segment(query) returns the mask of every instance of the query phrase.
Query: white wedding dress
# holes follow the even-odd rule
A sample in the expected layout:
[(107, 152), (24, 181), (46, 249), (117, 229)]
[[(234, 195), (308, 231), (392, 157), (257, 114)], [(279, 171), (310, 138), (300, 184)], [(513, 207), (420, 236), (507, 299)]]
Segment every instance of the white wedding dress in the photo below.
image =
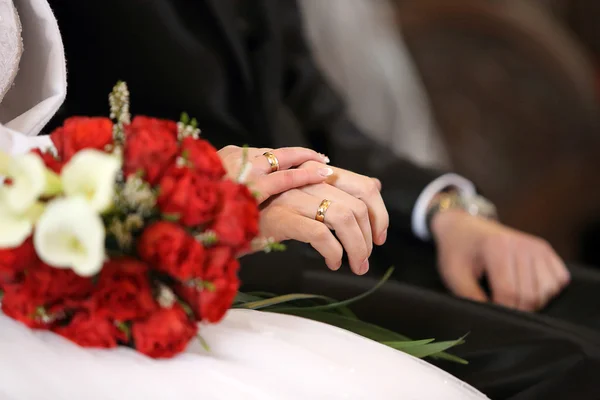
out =
[[(129, 349), (99, 350), (81, 348), (50, 332), (34, 331), (0, 314), (0, 400), (87, 400), (240, 399), (282, 400), (293, 399), (402, 399), (463, 400), (487, 398), (469, 386), (430, 364), (338, 328), (296, 317), (245, 310), (231, 310), (221, 324), (201, 327), (201, 334), (211, 347), (210, 352), (204, 351), (198, 343), (192, 343), (184, 354), (170, 360), (152, 360)], [(10, 0), (0, 0), (0, 64), (0, 80), (5, 90), (0, 89), (4, 98), (0, 107), (0, 149), (16, 153), (51, 145), (47, 137), (36, 136), (62, 103), (66, 92), (66, 79), (64, 53), (57, 25), (46, 0), (14, 0), (23, 29), (23, 54), (20, 53), (19, 23)], [(14, 85), (9, 84), (16, 72)]]

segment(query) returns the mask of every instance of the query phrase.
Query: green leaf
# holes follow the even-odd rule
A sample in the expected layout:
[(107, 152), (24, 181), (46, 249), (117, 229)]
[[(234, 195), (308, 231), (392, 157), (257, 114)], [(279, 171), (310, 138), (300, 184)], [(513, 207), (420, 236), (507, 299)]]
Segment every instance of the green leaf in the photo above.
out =
[(205, 351), (209, 352), (210, 350), (210, 348), (208, 344), (202, 336), (198, 334), (197, 337), (201, 345)]
[(180, 123), (181, 121), (184, 125), (188, 125), (190, 120), (190, 119), (189, 115), (185, 112), (183, 112), (182, 114), (181, 112)]
[(262, 300), (265, 298), (261, 297), (247, 293), (238, 292), (234, 301), (234, 306), (237, 304), (247, 303)]
[(335, 326), (349, 331), (407, 353), (419, 358), (429, 357), (443, 359), (463, 364), (468, 363), (459, 357), (443, 352), (451, 348), (464, 342), (464, 337), (454, 341), (440, 342), (435, 343), (430, 339), (414, 341), (405, 336), (378, 326), (360, 320), (329, 312), (304, 309), (299, 308), (294, 310), (273, 310), (272, 312), (298, 316)]
[[(443, 352), (451, 348), (464, 343), (464, 337), (463, 337), (456, 340), (431, 343), (420, 346), (404, 348), (403, 351), (414, 356), (418, 358), (422, 358), (438, 354)], [(461, 360), (465, 363), (467, 361)]]
[(305, 294), (289, 294), (266, 299), (255, 301), (247, 302), (236, 306), (236, 308), (240, 308), (258, 310), (277, 305), (294, 301), (308, 299), (328, 299), (324, 296)]
[(341, 307), (350, 305), (365, 298), (373, 293), (379, 289), (389, 279), (395, 269), (393, 268), (389, 268), (382, 278), (374, 287), (367, 291), (361, 294), (350, 299), (329, 304), (325, 305), (309, 307), (305, 308), (306, 309), (317, 311), (329, 310)]
[(329, 312), (305, 308), (306, 309), (299, 308), (292, 310), (275, 310), (272, 312), (298, 316), (332, 325), (355, 333), (370, 339), (380, 342), (411, 341), (407, 337), (381, 327), (353, 318)]
[(181, 216), (178, 214), (162, 214), (162, 218), (167, 221), (172, 222), (178, 222)]
[(382, 342), (380, 343), (390, 347), (391, 347), (398, 350), (405, 349), (411, 347), (422, 346), (434, 342), (435, 339), (424, 339), (424, 340), (402, 341), (398, 341)]

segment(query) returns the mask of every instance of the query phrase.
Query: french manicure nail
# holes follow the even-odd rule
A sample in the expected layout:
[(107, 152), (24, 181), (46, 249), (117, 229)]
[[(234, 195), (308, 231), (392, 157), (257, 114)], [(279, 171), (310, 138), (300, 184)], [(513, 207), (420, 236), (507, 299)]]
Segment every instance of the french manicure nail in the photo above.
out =
[(368, 272), (369, 268), (369, 262), (367, 258), (362, 264), (359, 270), (359, 274), (362, 275), (366, 274)]
[(327, 177), (331, 176), (333, 174), (333, 170), (330, 168), (320, 168), (319, 170), (318, 168), (318, 173), (320, 176)]
[(320, 154), (320, 155), (325, 163), (328, 164), (330, 163), (330, 159), (325, 155), (324, 154)]

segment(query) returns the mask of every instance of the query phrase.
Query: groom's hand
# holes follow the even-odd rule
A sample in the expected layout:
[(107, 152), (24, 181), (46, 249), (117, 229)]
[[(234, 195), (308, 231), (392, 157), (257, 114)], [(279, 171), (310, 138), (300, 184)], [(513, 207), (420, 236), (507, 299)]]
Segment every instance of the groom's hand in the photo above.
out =
[(462, 211), (455, 210), (439, 213), (432, 221), (432, 232), (438, 248), (440, 274), (447, 287), (456, 295), (477, 301), (488, 301), (488, 297), (480, 285), (480, 280), (485, 274), (491, 289), (491, 300), (495, 303), (508, 307), (528, 311), (540, 310), (570, 282), (570, 275), (564, 264), (551, 247), (543, 240), (509, 228), (495, 222), (472, 216)]
[[(311, 244), (325, 259), (326, 263), (330, 269), (336, 270), (341, 266), (343, 253), (347, 253), (351, 269), (356, 273), (362, 275), (369, 270), (369, 258), (374, 244), (380, 245), (385, 242), (389, 223), (388, 213), (380, 194), (381, 184), (377, 180), (341, 169), (333, 167), (333, 175), (328, 178), (327, 183), (308, 185), (285, 192), (271, 199), (261, 211), (261, 235), (279, 240), (296, 240)], [(316, 221), (317, 211), (325, 199), (331, 202), (325, 211), (323, 221)], [(313, 161), (301, 165), (300, 170), (316, 168)]]

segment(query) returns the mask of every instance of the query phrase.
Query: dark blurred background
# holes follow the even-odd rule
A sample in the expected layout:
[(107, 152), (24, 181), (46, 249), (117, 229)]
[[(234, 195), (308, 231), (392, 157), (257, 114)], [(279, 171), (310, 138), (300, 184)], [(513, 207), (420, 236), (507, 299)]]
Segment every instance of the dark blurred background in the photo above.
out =
[(475, 182), (483, 192), (497, 204), (503, 221), (509, 225), (546, 238), (569, 261), (600, 265), (600, 138), (599, 117), (600, 79), (600, 0), (395, 0), (396, 12), (404, 38), (422, 79), (452, 167)]

